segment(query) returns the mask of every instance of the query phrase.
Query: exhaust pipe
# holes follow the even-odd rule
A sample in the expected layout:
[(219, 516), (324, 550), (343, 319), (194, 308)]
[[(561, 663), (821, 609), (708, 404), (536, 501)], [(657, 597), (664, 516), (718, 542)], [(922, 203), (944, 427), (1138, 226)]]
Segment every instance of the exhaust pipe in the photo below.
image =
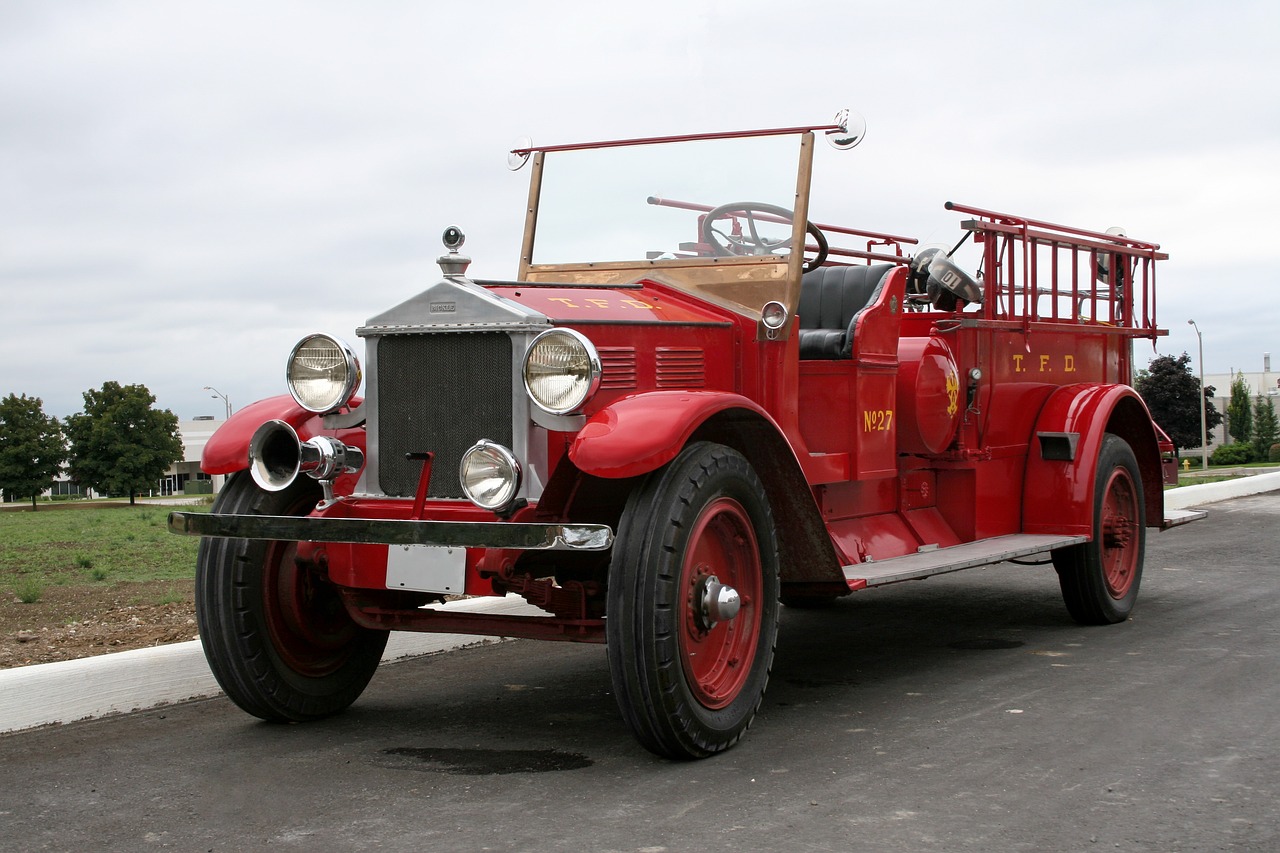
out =
[(330, 436), (315, 436), (302, 443), (293, 427), (281, 420), (271, 420), (262, 424), (252, 436), (249, 447), (249, 467), (254, 481), (263, 489), (269, 491), (282, 491), (292, 484), (301, 472), (319, 481), (331, 481), (340, 474), (358, 472), (364, 463), (364, 453), (358, 448), (349, 446)]

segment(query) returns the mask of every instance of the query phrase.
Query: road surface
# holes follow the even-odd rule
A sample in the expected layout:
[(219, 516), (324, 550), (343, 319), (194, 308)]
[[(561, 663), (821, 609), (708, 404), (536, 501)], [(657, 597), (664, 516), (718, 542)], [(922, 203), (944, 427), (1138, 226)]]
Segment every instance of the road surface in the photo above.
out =
[(1142, 593), (1132, 621), (1104, 628), (1079, 628), (1066, 617), (1051, 568), (1004, 565), (862, 592), (825, 611), (785, 611), (772, 684), (755, 726), (739, 747), (711, 761), (676, 763), (656, 759), (632, 742), (613, 703), (604, 648), (528, 641), (502, 643), (386, 666), (350, 713), (315, 725), (260, 724), (221, 699), (0, 737), (0, 850), (27, 850), (728, 851), (755, 850), (856, 851), (1196, 851), (1280, 849), (1280, 569), (1280, 493), (1216, 504), (1208, 520), (1150, 537)]

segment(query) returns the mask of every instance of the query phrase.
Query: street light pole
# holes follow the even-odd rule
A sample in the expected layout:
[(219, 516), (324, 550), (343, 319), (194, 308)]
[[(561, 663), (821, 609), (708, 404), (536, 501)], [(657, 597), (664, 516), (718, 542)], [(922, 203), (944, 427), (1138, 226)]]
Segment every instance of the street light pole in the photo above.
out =
[(1200, 408), (1202, 451), (1202, 470), (1207, 470), (1208, 465), (1207, 416), (1207, 401), (1205, 396), (1203, 350), (1203, 339), (1201, 331), (1193, 319), (1189, 319), (1187, 323), (1194, 328), (1198, 338), (1198, 344), (1200, 383)]
[(224, 402), (226, 414), (226, 419), (229, 420), (232, 414), (232, 408), (227, 396), (211, 386), (204, 386), (202, 390), (213, 391), (213, 398), (221, 398)]

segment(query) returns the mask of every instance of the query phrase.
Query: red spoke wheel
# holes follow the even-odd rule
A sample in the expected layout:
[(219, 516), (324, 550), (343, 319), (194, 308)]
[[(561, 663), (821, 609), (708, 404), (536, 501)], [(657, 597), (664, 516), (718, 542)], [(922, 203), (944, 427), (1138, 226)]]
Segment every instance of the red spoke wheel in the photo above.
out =
[(1139, 566), (1140, 550), (1134, 546), (1144, 526), (1138, 516), (1140, 501), (1133, 478), (1125, 467), (1118, 466), (1111, 470), (1108, 481), (1103, 488), (1101, 515), (1098, 527), (1101, 544), (1100, 554), (1104, 579), (1108, 592), (1113, 599), (1120, 599), (1127, 595), (1136, 578)]
[(1093, 532), (1092, 541), (1052, 552), (1067, 610), (1075, 620), (1083, 624), (1117, 623), (1128, 618), (1136, 601), (1142, 573), (1145, 542), (1145, 511), (1141, 476), (1135, 455), (1129, 445), (1117, 436), (1107, 433), (1100, 449), (1095, 477)]
[(650, 477), (630, 495), (620, 524), (609, 573), (607, 640), (612, 680), (622, 714), (639, 741), (659, 756), (683, 759), (707, 757), (730, 747), (744, 735), (761, 703), (768, 680), (776, 642), (778, 607), (778, 555), (773, 518), (763, 485), (745, 458), (731, 448), (707, 443), (690, 444), (671, 464)]
[[(739, 694), (749, 674), (746, 663), (753, 660), (760, 637), (760, 624), (755, 610), (762, 594), (762, 572), (758, 546), (749, 516), (735, 499), (724, 497), (710, 502), (701, 513), (689, 537), (690, 543), (683, 562), (680, 579), (681, 603), (680, 657), (690, 690), (703, 707), (717, 709), (725, 707)], [(708, 614), (708, 595), (714, 582), (729, 587), (739, 595), (740, 608), (734, 618), (717, 621)]]
[(295, 559), (297, 548), (294, 542), (267, 542), (267, 553), (262, 565), (262, 599), (264, 623), (271, 647), (289, 670), (311, 678), (326, 676), (340, 669), (349, 656), (351, 645), (361, 631), (349, 617), (337, 591), (312, 568), (298, 565)]
[[(271, 721), (303, 721), (321, 718), (344, 710), (361, 694), (379, 664), (388, 633), (360, 628), (350, 618), (337, 591), (315, 567), (295, 561), (296, 543), (218, 538), (201, 540), (197, 565), (196, 606), (200, 638), (213, 675), (228, 696), (247, 713)], [(245, 471), (229, 479), (212, 511), (230, 514), (306, 515), (316, 504), (321, 494), (316, 483), (301, 479), (280, 492), (268, 492), (257, 486)]]

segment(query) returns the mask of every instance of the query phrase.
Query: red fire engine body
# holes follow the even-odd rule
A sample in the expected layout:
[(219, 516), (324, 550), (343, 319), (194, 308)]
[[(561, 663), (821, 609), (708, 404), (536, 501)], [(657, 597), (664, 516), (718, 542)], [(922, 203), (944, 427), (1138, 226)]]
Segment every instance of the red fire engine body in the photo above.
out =
[[(264, 719), (306, 720), (338, 712), (357, 698), (375, 670), (389, 630), (433, 631), (607, 643), (614, 689), (624, 718), (642, 744), (662, 756), (703, 758), (740, 739), (761, 702), (772, 662), (780, 606), (814, 606), (864, 588), (1018, 558), (1053, 563), (1071, 616), (1086, 625), (1127, 619), (1138, 593), (1146, 527), (1164, 528), (1198, 516), (1163, 510), (1161, 458), (1167, 442), (1130, 384), (1133, 340), (1161, 335), (1155, 317), (1156, 244), (954, 204), (964, 238), (955, 248), (915, 251), (913, 239), (809, 221), (816, 137), (848, 148), (862, 133), (842, 118), (833, 125), (517, 150), (512, 164), (533, 160), (528, 212), (518, 276), (512, 281), (469, 280), (459, 229), (445, 231), (444, 279), (363, 326), (368, 374), (365, 398), (356, 397), (362, 369), (349, 347), (325, 335), (309, 336), (289, 357), (290, 394), (240, 410), (206, 445), (204, 471), (231, 476), (210, 514), (174, 513), (173, 532), (202, 535), (197, 589), (200, 634), (213, 672), (234, 702)], [(730, 159), (695, 167), (687, 189), (698, 201), (633, 195), (630, 164), (572, 176), (561, 197), (548, 192), (559, 158), (713, 143), (785, 144), (789, 175), (765, 198), (703, 187), (708, 174), (732, 174), (749, 188), (756, 171)], [(642, 215), (668, 218), (681, 235), (609, 227), (612, 203), (583, 200), (608, 178)], [(618, 242), (663, 241), (566, 261), (585, 226), (568, 227), (550, 209), (558, 198)], [(511, 595), (522, 595), (541, 615), (497, 615), (426, 606), (452, 595)], [(960, 268), (956, 248), (979, 254), (980, 279)]]

